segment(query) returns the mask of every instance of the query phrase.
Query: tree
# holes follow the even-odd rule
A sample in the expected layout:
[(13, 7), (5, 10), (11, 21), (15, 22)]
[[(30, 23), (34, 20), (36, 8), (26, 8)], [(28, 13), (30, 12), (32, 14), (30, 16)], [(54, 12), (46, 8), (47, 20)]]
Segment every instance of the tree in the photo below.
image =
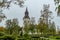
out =
[(60, 0), (54, 0), (55, 4), (59, 4), (60, 2)]
[(30, 23), (33, 24), (35, 24), (35, 17), (31, 17)]
[[(49, 25), (47, 24), (49, 24), (49, 20), (51, 20), (52, 18), (51, 13), (53, 12), (49, 10), (50, 6), (51, 5), (48, 5), (44, 4), (43, 6), (43, 10), (41, 10), (41, 15), (37, 28), (39, 30), (36, 30), (42, 34), (47, 34), (47, 33), (49, 29)], [(49, 19), (49, 18), (50, 18), (51, 19)]]
[(6, 29), (5, 28), (0, 26), (0, 32), (5, 32)]
[(55, 23), (53, 21), (49, 30), (50, 32), (50, 34), (55, 35), (56, 34), (56, 30)]
[(38, 22), (37, 28), (37, 32), (41, 34), (46, 34), (48, 31), (48, 26), (46, 25), (49, 25), (42, 22), (43, 20), (39, 23)]
[(3, 15), (1, 8), (0, 11), (0, 21), (1, 23), (3, 19), (4, 20), (6, 17), (4, 13)]
[(35, 30), (33, 29), (35, 29), (35, 25), (34, 24), (30, 24), (29, 31), (33, 34)]
[(39, 20), (39, 22), (37, 26), (37, 32), (41, 32), (42, 34), (42, 28), (40, 27), (43, 27), (43, 21), (41, 17)]
[(17, 25), (15, 26), (11, 29), (11, 33), (14, 37), (21, 36), (19, 33), (21, 30), (20, 31), (20, 26)]
[(58, 32), (59, 36), (60, 34), (60, 29)]
[(32, 17), (30, 21), (30, 25), (29, 29), (32, 34), (34, 32), (36, 27), (35, 26), (35, 17)]
[(24, 1), (22, 0), (0, 0), (0, 7), (3, 8), (4, 7), (9, 8), (10, 6), (10, 4), (14, 2), (14, 4), (21, 6), (19, 7), (23, 6)]
[(15, 17), (14, 19), (10, 20), (12, 19), (6, 21), (6, 25), (7, 33), (10, 34), (14, 34), (12, 33), (16, 34), (19, 34), (20, 25), (19, 27), (18, 22), (18, 21)]
[(41, 10), (41, 16), (42, 18), (44, 23), (48, 24), (49, 18), (51, 18), (51, 13), (53, 12), (49, 10), (50, 6), (48, 3), (48, 5), (44, 4), (43, 6), (43, 10)]
[(6, 30), (8, 34), (10, 34), (11, 24), (11, 20), (7, 20), (6, 23)]
[[(3, 19), (6, 18), (5, 14), (2, 13), (5, 8), (8, 8), (9, 9), (11, 3), (13, 3), (21, 7), (23, 7), (24, 1), (25, 0), (0, 0), (0, 21), (1, 23)], [(3, 8), (4, 8), (4, 9), (3, 10)]]
[(31, 32), (33, 34), (36, 30), (35, 18), (36, 17), (31, 17), (30, 21), (29, 32)]
[(57, 5), (55, 10), (57, 10), (57, 15), (60, 16), (60, 3), (59, 5), (60, 1), (60, 0), (54, 0), (55, 4), (56, 5)]

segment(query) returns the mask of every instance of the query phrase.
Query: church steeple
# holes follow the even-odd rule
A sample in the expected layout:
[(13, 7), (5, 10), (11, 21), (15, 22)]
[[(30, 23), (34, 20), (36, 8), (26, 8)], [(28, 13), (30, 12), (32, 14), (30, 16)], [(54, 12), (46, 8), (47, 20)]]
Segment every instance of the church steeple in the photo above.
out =
[(24, 28), (26, 28), (27, 28), (27, 30), (25, 29), (24, 30), (26, 33), (28, 29), (29, 29), (30, 25), (30, 19), (28, 9), (26, 8), (24, 17), (23, 18), (24, 23), (22, 24), (24, 24)]
[(27, 7), (26, 8), (25, 14), (24, 18), (26, 18), (30, 19), (29, 14)]

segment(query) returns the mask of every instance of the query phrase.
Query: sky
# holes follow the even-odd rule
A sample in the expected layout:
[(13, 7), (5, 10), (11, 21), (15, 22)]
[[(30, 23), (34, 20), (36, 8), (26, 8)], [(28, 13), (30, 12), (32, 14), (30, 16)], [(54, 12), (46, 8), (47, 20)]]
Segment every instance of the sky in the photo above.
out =
[(21, 27), (23, 24), (23, 18), (25, 13), (26, 7), (28, 8), (30, 19), (31, 17), (35, 17), (35, 19), (37, 24), (41, 14), (40, 12), (42, 8), (43, 10), (43, 4), (50, 4), (50, 10), (53, 12), (52, 15), (54, 18), (52, 21), (54, 21), (56, 26), (60, 26), (59, 23), (60, 25), (60, 17), (57, 16), (57, 12), (55, 10), (56, 7), (54, 3), (54, 0), (26, 0), (24, 4), (24, 7), (22, 8), (17, 5), (14, 5), (13, 3), (9, 6), (11, 6), (10, 9), (4, 9), (3, 13), (6, 15), (7, 19), (3, 20), (0, 24), (0, 26), (5, 26), (5, 24), (6, 20), (16, 18), (18, 18), (19, 24)]

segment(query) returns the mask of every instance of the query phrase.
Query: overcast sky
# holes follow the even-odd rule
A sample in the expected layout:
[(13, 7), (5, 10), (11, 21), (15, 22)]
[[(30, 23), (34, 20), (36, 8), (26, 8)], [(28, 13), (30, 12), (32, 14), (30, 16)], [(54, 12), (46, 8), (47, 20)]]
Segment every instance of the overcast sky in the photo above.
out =
[(54, 0), (26, 0), (23, 8), (21, 8), (17, 5), (14, 5), (12, 2), (10, 9), (8, 9), (10, 10), (6, 9), (2, 12), (5, 13), (5, 14), (7, 18), (7, 19), (3, 20), (0, 24), (0, 26), (5, 26), (5, 22), (8, 18), (9, 19), (18, 18), (19, 24), (21, 27), (23, 24), (23, 19), (26, 8), (27, 6), (29, 13), (30, 18), (31, 17), (35, 17), (36, 23), (37, 23), (40, 17), (41, 13), (40, 12), (43, 7), (43, 4), (50, 4), (50, 9), (53, 13), (52, 14), (54, 17), (53, 21), (55, 22), (56, 26), (60, 26), (59, 23), (60, 25), (60, 17), (57, 17), (57, 13), (55, 11), (55, 7), (56, 7), (54, 3)]

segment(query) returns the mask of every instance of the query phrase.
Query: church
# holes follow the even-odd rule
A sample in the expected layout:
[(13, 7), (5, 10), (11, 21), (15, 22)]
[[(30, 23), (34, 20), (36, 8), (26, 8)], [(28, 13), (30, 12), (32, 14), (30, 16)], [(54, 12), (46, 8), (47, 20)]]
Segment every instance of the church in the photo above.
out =
[(25, 14), (23, 18), (24, 24), (23, 22), (24, 26), (23, 29), (24, 31), (28, 31), (30, 23), (30, 19), (28, 9), (26, 8)]

